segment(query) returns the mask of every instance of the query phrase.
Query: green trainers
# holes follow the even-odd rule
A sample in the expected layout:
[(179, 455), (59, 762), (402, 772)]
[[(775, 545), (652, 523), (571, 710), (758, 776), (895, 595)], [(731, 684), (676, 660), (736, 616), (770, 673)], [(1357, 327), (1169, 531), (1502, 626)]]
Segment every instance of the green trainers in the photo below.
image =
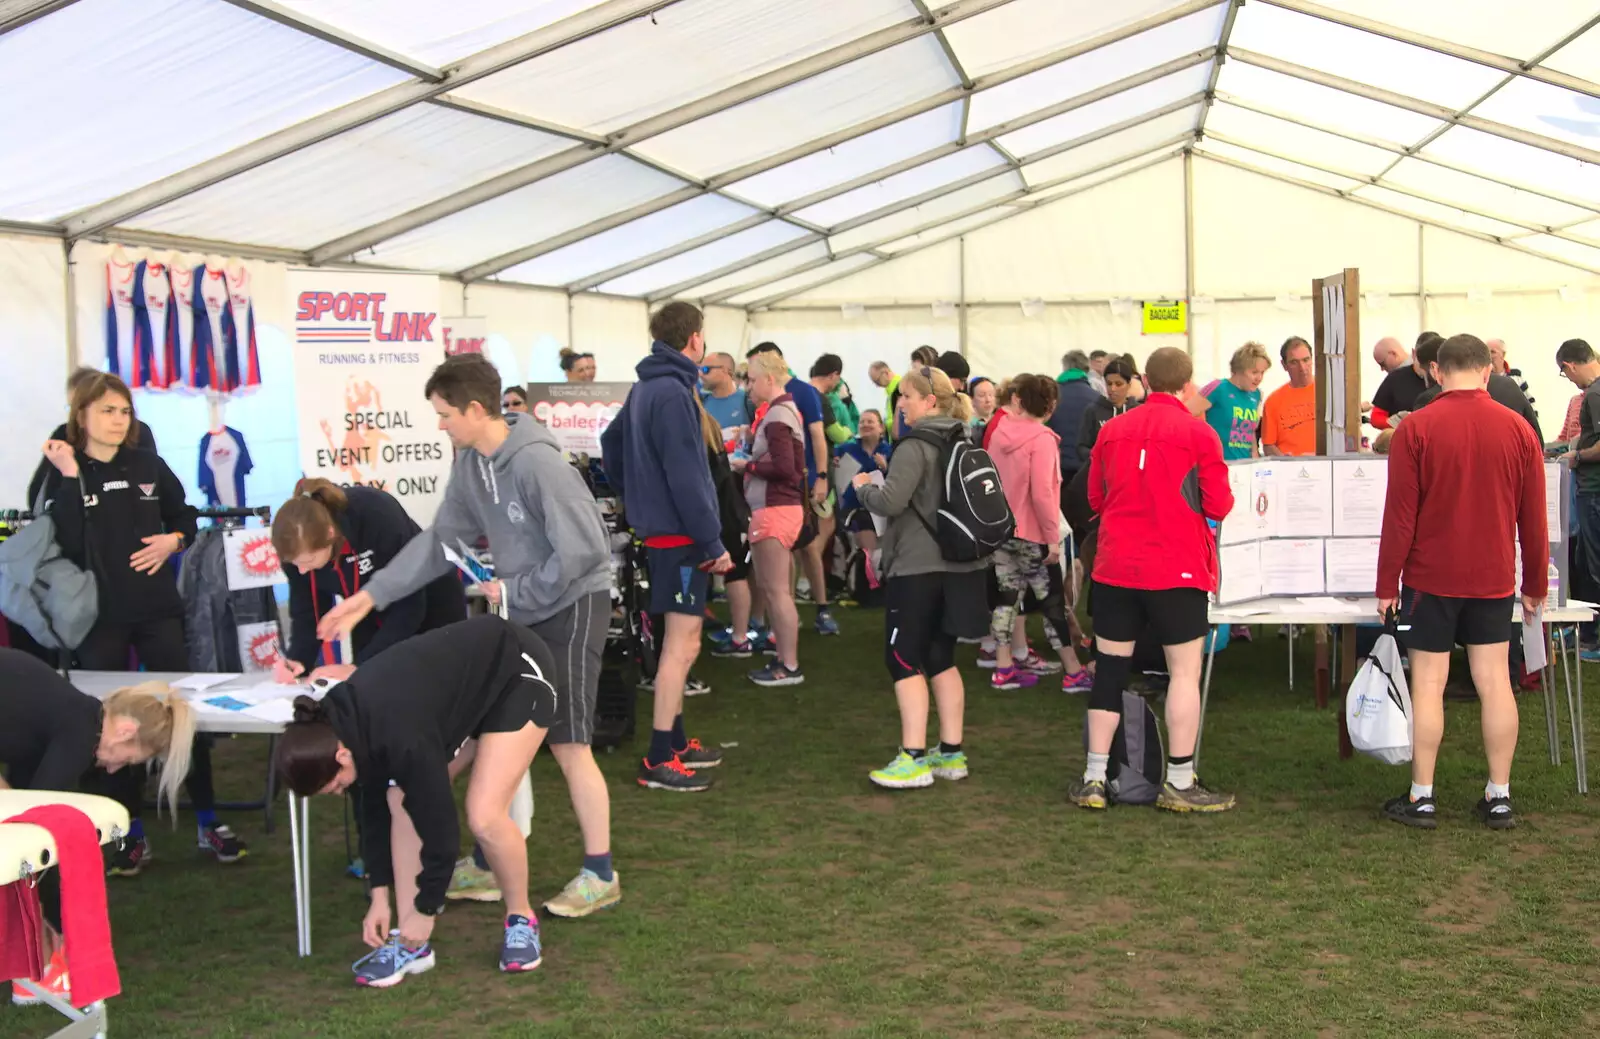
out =
[(470, 856), (457, 861), (446, 896), (450, 900), (466, 900), (484, 902), (499, 902), (502, 898), (502, 893), (492, 872), (478, 869)]
[(931, 786), (934, 782), (934, 774), (929, 765), (929, 756), (914, 758), (902, 749), (899, 754), (885, 767), (872, 771), (869, 775), (870, 781), (881, 787), (896, 789), (918, 788)]
[(928, 750), (924, 761), (935, 778), (953, 781), (967, 778), (969, 774), (967, 757), (963, 750), (949, 753), (937, 748)]

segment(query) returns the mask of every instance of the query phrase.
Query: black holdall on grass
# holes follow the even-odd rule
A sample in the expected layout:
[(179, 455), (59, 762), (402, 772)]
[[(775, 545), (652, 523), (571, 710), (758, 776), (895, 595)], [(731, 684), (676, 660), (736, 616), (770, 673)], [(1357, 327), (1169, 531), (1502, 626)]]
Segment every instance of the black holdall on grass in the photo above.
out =
[[(1121, 717), (1110, 750), (1107, 772), (1107, 794), (1111, 803), (1149, 805), (1155, 803), (1164, 781), (1165, 757), (1163, 742), (1155, 714), (1147, 701), (1137, 694), (1126, 690), (1122, 694)], [(1088, 747), (1088, 730), (1086, 726), (1084, 736), (1086, 752)]]
[(914, 427), (908, 437), (934, 445), (939, 451), (939, 467), (942, 477), (940, 506), (934, 523), (918, 511), (918, 517), (937, 543), (944, 559), (953, 562), (972, 562), (989, 557), (1014, 534), (1015, 522), (992, 459), (987, 451), (971, 442), (964, 427), (958, 425), (945, 435)]

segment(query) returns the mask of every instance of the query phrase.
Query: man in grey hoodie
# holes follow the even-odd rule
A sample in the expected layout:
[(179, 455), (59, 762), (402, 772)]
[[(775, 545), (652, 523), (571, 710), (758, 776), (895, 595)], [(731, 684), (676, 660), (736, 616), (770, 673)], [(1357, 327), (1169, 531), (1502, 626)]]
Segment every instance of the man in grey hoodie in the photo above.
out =
[[(361, 589), (323, 617), (317, 635), (325, 641), (354, 626), (373, 608), (382, 609), (452, 569), (447, 555), (486, 537), (494, 558), (496, 579), (481, 586), (492, 605), (504, 600), (510, 620), (527, 625), (556, 651), (557, 716), (545, 741), (564, 772), (584, 840), (584, 867), (559, 895), (544, 904), (547, 911), (566, 917), (583, 916), (620, 900), (620, 883), (611, 863), (609, 791), (590, 749), (604, 644), (610, 617), (610, 554), (605, 527), (592, 493), (565, 459), (551, 434), (528, 414), (501, 415), (500, 373), (480, 354), (462, 354), (447, 359), (431, 376), (424, 390), (457, 452), (445, 494), (431, 527), (421, 532)], [(495, 902), (500, 894), (471, 862), (462, 862), (451, 887), (453, 897)]]

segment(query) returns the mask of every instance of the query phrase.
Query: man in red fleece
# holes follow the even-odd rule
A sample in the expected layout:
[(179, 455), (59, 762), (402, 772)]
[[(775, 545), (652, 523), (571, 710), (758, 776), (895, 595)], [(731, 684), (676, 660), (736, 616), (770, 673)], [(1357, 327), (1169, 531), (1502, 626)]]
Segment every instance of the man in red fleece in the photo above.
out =
[(1206, 520), (1223, 520), (1234, 504), (1218, 435), (1208, 424), (1192, 417), (1186, 401), (1194, 395), (1192, 361), (1184, 350), (1169, 347), (1156, 350), (1145, 365), (1150, 392), (1145, 404), (1105, 424), (1089, 457), (1088, 502), (1100, 520), (1092, 589), (1098, 660), (1087, 712), (1088, 754), (1083, 780), (1069, 794), (1080, 807), (1102, 810), (1107, 807), (1107, 767), (1137, 638), (1148, 629), (1164, 647), (1170, 678), (1165, 709), (1170, 756), (1157, 807), (1178, 812), (1222, 812), (1234, 807), (1234, 796), (1208, 791), (1195, 779), (1193, 762), (1200, 717), (1200, 681), (1209, 592), (1215, 589), (1218, 575), (1214, 540)]
[[(1523, 567), (1521, 602), (1524, 621), (1535, 618), (1548, 591), (1548, 540), (1541, 445), (1524, 419), (1487, 395), (1491, 363), (1488, 346), (1472, 335), (1457, 335), (1440, 345), (1436, 365), (1444, 392), (1428, 407), (1406, 417), (1392, 439), (1376, 588), (1381, 617), (1402, 604), (1402, 638), (1409, 651), (1413, 725), (1412, 785), (1409, 792), (1384, 804), (1385, 818), (1429, 830), (1437, 825), (1433, 778), (1444, 725), (1443, 697), (1453, 645), (1463, 643), (1482, 707), (1481, 726), (1490, 774), (1484, 797), (1476, 806), (1477, 815), (1493, 830), (1516, 826), (1509, 794), (1509, 775), (1518, 733), (1518, 713), (1509, 678), (1508, 648), (1516, 597), (1515, 542), (1520, 537)], [(1399, 598), (1402, 574), (1406, 596)]]

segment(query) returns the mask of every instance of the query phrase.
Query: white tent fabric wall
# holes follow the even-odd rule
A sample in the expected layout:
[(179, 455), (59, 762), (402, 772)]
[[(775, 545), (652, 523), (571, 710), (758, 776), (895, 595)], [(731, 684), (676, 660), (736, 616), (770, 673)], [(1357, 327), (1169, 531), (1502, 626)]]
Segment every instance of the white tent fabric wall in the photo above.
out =
[(0, 357), (6, 373), (5, 404), (7, 437), (0, 438), (0, 508), (28, 508), (32, 503), (24, 501), (28, 480), (39, 461), (44, 437), (64, 419), (64, 382), (69, 369), (67, 309), (65, 305), (65, 257), (60, 240), (30, 236), (0, 235), (0, 325), (5, 329)]

